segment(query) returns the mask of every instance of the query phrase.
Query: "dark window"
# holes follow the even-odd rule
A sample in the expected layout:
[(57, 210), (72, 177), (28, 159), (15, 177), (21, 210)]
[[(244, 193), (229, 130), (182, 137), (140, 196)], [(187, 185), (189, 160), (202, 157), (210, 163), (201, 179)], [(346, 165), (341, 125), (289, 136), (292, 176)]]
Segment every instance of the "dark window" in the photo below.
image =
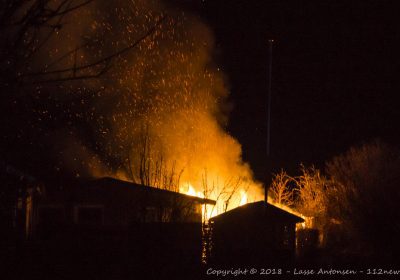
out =
[(78, 207), (77, 219), (77, 223), (81, 225), (102, 225), (103, 223), (103, 208), (101, 207), (84, 207), (80, 206), (82, 207)]
[(279, 244), (280, 249), (290, 249), (292, 244), (291, 237), (292, 239), (291, 229), (290, 225), (280, 224), (279, 224), (275, 226), (275, 236), (277, 244), (278, 246)]
[(172, 208), (170, 207), (166, 207), (168, 208), (163, 208), (162, 211), (161, 221), (164, 222), (171, 222), (172, 212)]
[(56, 207), (48, 206), (50, 207), (43, 207), (39, 208), (39, 223), (43, 225), (50, 226), (55, 226), (60, 225), (65, 223), (65, 212), (63, 207), (59, 206), (59, 207), (54, 206)]
[(65, 226), (66, 220), (65, 211), (64, 207), (60, 206), (45, 206), (39, 208), (39, 220), (38, 229), (40, 234), (45, 238), (50, 238), (59, 234), (62, 233)]
[(145, 220), (146, 224), (147, 223), (157, 222), (157, 212), (155, 207), (146, 207)]
[(291, 245), (291, 234), (290, 227), (289, 225), (285, 225), (283, 229), (283, 247), (286, 249), (290, 249)]

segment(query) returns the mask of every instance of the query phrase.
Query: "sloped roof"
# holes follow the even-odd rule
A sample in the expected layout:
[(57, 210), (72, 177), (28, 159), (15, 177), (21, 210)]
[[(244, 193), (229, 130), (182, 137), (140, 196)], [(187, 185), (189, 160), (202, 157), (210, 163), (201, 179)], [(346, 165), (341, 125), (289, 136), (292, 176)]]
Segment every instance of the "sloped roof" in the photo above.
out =
[(257, 201), (259, 202), (249, 203), (226, 212), (212, 218), (210, 220), (216, 222), (225, 220), (244, 219), (254, 219), (260, 222), (267, 222), (273, 220), (282, 221), (292, 223), (299, 223), (304, 222), (304, 219), (299, 216), (295, 215), (275, 206), (264, 201)]
[(203, 204), (215, 205), (216, 201), (210, 199), (192, 196), (169, 190), (162, 189), (139, 184), (138, 184), (109, 177), (105, 177), (97, 179), (71, 178), (47, 181), (45, 185), (45, 189), (46, 197), (61, 200), (66, 199), (69, 197), (93, 197), (94, 195), (98, 197), (110, 196), (129, 197), (136, 196), (135, 192), (136, 192), (160, 195), (166, 197), (184, 199), (187, 201), (191, 201)]
[(108, 177), (103, 177), (105, 178), (96, 179), (89, 182), (89, 185), (99, 187), (103, 187), (108, 188), (106, 187), (124, 188), (128, 190), (131, 189), (139, 189), (143, 191), (153, 192), (178, 197), (184, 197), (187, 199), (198, 202), (202, 204), (208, 204), (215, 205), (216, 201), (214, 200), (193, 196), (188, 195), (177, 192), (172, 191), (153, 187), (143, 185), (117, 179)]

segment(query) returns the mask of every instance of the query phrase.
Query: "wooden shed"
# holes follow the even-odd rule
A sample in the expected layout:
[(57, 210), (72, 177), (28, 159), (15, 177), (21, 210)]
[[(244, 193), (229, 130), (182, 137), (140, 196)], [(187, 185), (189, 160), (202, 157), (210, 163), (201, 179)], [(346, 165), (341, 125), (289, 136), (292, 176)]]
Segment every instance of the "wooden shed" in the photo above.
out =
[(212, 240), (211, 249), (210, 262), (220, 264), (249, 264), (253, 265), (260, 264), (264, 265), (269, 264), (291, 264), (295, 258), (296, 224), (304, 221), (302, 218), (263, 201), (259, 201), (236, 208), (219, 215), (211, 219)]

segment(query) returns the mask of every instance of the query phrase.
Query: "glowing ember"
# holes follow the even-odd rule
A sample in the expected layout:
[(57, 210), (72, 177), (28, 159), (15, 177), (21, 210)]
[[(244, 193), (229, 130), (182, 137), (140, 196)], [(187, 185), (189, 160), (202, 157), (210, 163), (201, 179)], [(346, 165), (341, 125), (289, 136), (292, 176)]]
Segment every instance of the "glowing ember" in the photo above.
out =
[[(229, 92), (226, 77), (213, 61), (214, 49), (214, 39), (211, 31), (199, 18), (176, 10), (171, 11), (159, 1), (138, 0), (130, 1), (117, 0), (113, 1), (96, 1), (65, 20), (72, 23), (61, 28), (58, 36), (50, 45), (52, 49), (58, 49), (57, 54), (45, 50), (39, 57), (44, 61), (57, 61), (61, 59), (62, 64), (85, 65), (130, 46), (150, 30), (154, 30), (133, 49), (115, 58), (112, 69), (95, 80), (79, 81), (76, 97), (79, 102), (71, 101), (61, 107), (66, 109), (61, 116), (68, 116), (67, 122), (78, 126), (59, 130), (48, 136), (50, 140), (59, 139), (60, 152), (57, 157), (57, 170), (67, 170), (82, 177), (112, 177), (137, 183), (217, 201), (215, 206), (205, 206), (204, 216), (209, 217), (222, 213), (243, 204), (263, 199), (262, 185), (255, 181), (250, 166), (242, 160), (241, 144), (224, 130), (229, 117), (226, 111)], [(57, 100), (69, 100), (74, 89), (57, 92)], [(88, 46), (76, 53), (72, 50), (88, 42)], [(69, 38), (67, 42), (58, 38)], [(64, 53), (72, 54), (63, 58)], [(59, 117), (48, 115), (50, 119)]]

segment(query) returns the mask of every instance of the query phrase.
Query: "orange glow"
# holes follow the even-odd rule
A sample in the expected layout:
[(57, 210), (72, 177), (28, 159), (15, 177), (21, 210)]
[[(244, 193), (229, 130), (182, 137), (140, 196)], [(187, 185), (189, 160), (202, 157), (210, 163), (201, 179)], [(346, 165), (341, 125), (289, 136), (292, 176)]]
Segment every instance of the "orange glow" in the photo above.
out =
[(202, 216), (205, 221), (207, 221), (211, 218), (217, 215), (216, 207), (213, 205), (202, 205)]
[(248, 200), (247, 193), (243, 190), (240, 191), (240, 196), (241, 196), (239, 205), (241, 206), (247, 204)]
[[(216, 205), (202, 205), (202, 214), (203, 220), (207, 221), (211, 218), (233, 208), (247, 204), (249, 201), (249, 193), (242, 189), (235, 191), (228, 192), (227, 194), (223, 195), (225, 193), (216, 193), (220, 190), (217, 188), (211, 192), (206, 198), (204, 193), (200, 191), (196, 191), (195, 187), (189, 182), (185, 182), (187, 183), (183, 183), (179, 189), (180, 193), (186, 194), (187, 195), (216, 200)], [(226, 207), (227, 197), (229, 197), (229, 203), (228, 207)], [(260, 196), (257, 197), (260, 198)]]
[(306, 216), (305, 216), (291, 208), (283, 204), (278, 203), (273, 200), (269, 195), (268, 198), (267, 202), (272, 205), (292, 214), (301, 218), (306, 219)]
[[(196, 191), (193, 186), (189, 183), (184, 183), (180, 188), (180, 192), (187, 195), (194, 196), (202, 198), (204, 198), (204, 194), (201, 192), (196, 192)], [(216, 207), (215, 209), (214, 205), (207, 205), (203, 204), (202, 207), (202, 218), (206, 220), (207, 220), (216, 215)]]
[[(100, 150), (121, 158), (122, 166), (111, 166), (102, 162), (103, 154), (98, 157), (87, 154), (86, 159), (93, 163), (89, 173), (95, 177), (109, 176), (141, 184), (217, 201), (215, 205), (203, 206), (204, 217), (209, 218), (249, 202), (263, 199), (263, 188), (253, 177), (253, 173), (249, 164), (243, 161), (241, 143), (224, 129), (229, 116), (226, 112), (226, 104), (229, 94), (225, 76), (213, 62), (214, 44), (213, 32), (197, 18), (173, 11), (157, 27), (153, 33), (119, 61), (115, 65), (105, 80), (105, 89), (101, 95), (101, 107), (90, 119), (103, 121), (93, 122), (98, 131)], [(115, 14), (117, 20), (105, 21), (104, 25), (111, 28), (100, 32), (112, 45), (110, 49), (116, 48), (115, 44), (128, 45), (154, 27), (160, 16), (165, 14), (164, 5), (159, 5), (159, 1), (138, 0), (133, 6), (126, 1), (127, 11), (134, 10), (136, 15), (132, 18), (123, 13)], [(89, 22), (96, 25), (90, 33), (97, 38), (100, 27), (104, 20), (95, 13)], [(115, 102), (119, 106), (105, 106), (110, 96), (116, 97)], [(79, 149), (86, 152), (93, 149)], [(105, 10), (105, 15), (109, 16), (109, 11)], [(73, 163), (77, 161), (74, 154)], [(65, 152), (68, 156), (74, 153)], [(112, 32), (116, 28), (120, 32)]]
[(283, 210), (301, 218), (304, 219), (304, 222), (296, 225), (296, 230), (300, 229), (311, 228), (312, 226), (313, 217), (307, 217), (293, 209), (283, 204), (277, 203), (269, 196), (268, 197), (268, 203)]
[[(196, 191), (193, 186), (189, 183), (185, 183), (181, 188), (180, 186), (180, 192), (187, 195), (194, 196), (202, 198), (204, 198), (204, 195), (200, 192), (196, 192)], [(186, 188), (184, 187), (187, 186)], [(188, 190), (185, 190), (186, 189)]]
[(197, 193), (196, 191), (190, 183), (185, 183), (184, 185), (179, 188), (179, 192), (185, 194), (192, 196), (195, 196), (203, 198), (203, 196), (201, 196), (201, 193)]

